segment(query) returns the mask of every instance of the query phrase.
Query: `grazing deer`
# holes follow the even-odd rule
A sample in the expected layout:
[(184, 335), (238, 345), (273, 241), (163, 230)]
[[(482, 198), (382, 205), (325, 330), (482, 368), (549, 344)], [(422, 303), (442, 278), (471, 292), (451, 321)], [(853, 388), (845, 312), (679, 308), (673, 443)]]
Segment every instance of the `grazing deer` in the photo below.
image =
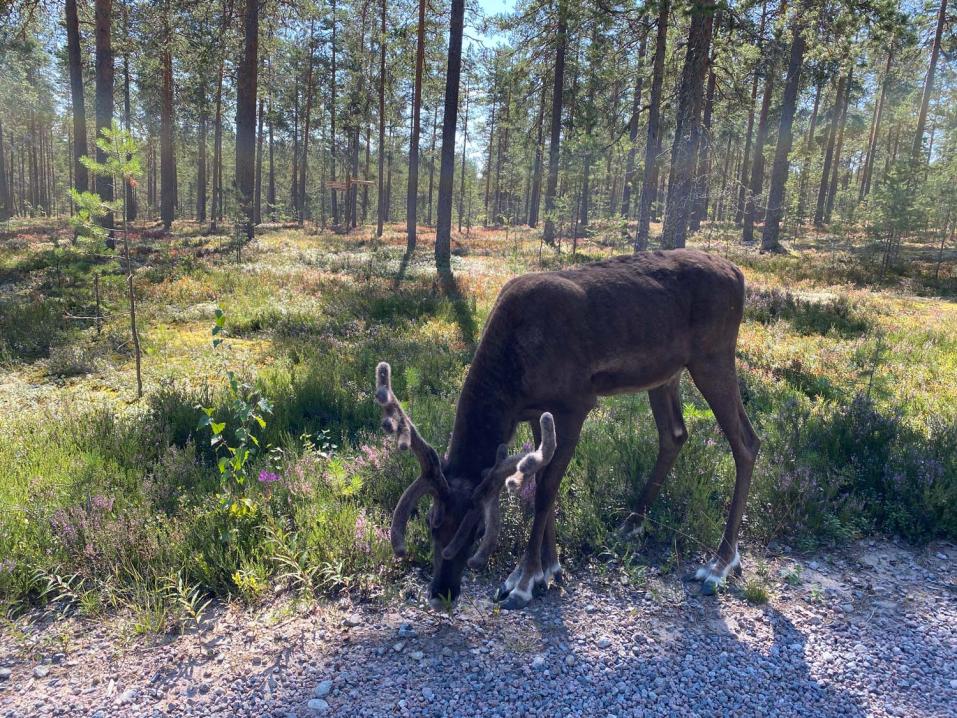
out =
[[(526, 552), (495, 596), (503, 609), (526, 607), (536, 590), (562, 575), (556, 544), (555, 503), (560, 481), (573, 454), (585, 419), (601, 395), (647, 391), (659, 435), (659, 450), (653, 472), (622, 530), (642, 530), (645, 517), (687, 437), (679, 394), (680, 374), (686, 367), (730, 443), (736, 467), (736, 483), (725, 531), (715, 558), (696, 573), (705, 593), (712, 593), (739, 564), (737, 538), (759, 444), (742, 404), (735, 368), (735, 345), (744, 305), (744, 277), (738, 268), (724, 259), (698, 251), (679, 249), (610, 259), (567, 270), (528, 274), (509, 281), (503, 288), (489, 318), (459, 398), (450, 444), (443, 460), (420, 435), (392, 393), (390, 365), (378, 364), (376, 399), (384, 411), (383, 429), (397, 435), (399, 448), (413, 450), (422, 473), (404, 492), (392, 516), (391, 539), (395, 555), (404, 556), (406, 525), (419, 500), (427, 493), (434, 497), (428, 519), (433, 540), (434, 570), (429, 593), (434, 608), (459, 595), (464, 567), (482, 568), (495, 546), (500, 528), (499, 497), (503, 484), (513, 488), (535, 476), (534, 519)], [(509, 456), (506, 446), (521, 421), (531, 422), (537, 450)]]

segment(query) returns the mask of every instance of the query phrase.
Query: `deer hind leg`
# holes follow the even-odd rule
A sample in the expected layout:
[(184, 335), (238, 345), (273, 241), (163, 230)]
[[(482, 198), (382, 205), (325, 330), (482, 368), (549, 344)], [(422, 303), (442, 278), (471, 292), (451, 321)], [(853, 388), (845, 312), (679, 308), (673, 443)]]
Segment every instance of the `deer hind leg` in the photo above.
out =
[(659, 448), (657, 458), (651, 476), (645, 486), (632, 513), (626, 518), (619, 530), (620, 535), (640, 536), (645, 530), (645, 519), (678, 455), (687, 438), (688, 434), (683, 418), (679, 388), (681, 374), (679, 373), (666, 383), (649, 391), (649, 400), (659, 436)]
[(724, 534), (715, 558), (697, 572), (696, 578), (703, 581), (702, 591), (706, 594), (713, 594), (731, 571), (740, 572), (740, 559), (737, 547), (738, 534), (748, 495), (752, 474), (760, 443), (745, 412), (741, 398), (734, 363), (734, 355), (732, 350), (726, 354), (705, 358), (688, 367), (692, 378), (712, 410), (731, 447), (736, 469), (735, 487)]
[(546, 577), (543, 568), (543, 545), (549, 522), (554, 522), (554, 508), (560, 482), (573, 455), (587, 411), (555, 415), (557, 446), (554, 456), (538, 477), (535, 498), (535, 514), (526, 551), (513, 571), (496, 593), (494, 599), (505, 610), (525, 608), (532, 599), (535, 589), (545, 585)]

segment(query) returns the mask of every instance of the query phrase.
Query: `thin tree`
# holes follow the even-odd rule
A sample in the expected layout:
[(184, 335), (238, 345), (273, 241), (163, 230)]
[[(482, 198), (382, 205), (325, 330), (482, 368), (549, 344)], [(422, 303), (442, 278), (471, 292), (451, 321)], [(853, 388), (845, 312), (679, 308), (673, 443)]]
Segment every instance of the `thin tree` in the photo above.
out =
[(86, 117), (85, 110), (78, 14), (76, 0), (66, 0), (65, 11), (68, 57), (72, 105), (73, 133), (73, 168), (74, 178), (73, 185), (78, 191), (83, 192), (89, 190), (88, 171), (80, 159), (88, 154)]
[(629, 148), (627, 156), (621, 204), (621, 216), (626, 219), (630, 216), (632, 187), (635, 180), (635, 162), (638, 148), (637, 141), (639, 130), (639, 120), (644, 73), (643, 65), (646, 52), (647, 31), (645, 31), (640, 40), (636, 69), (636, 75), (632, 106), (632, 111), (629, 123)]
[(709, 52), (714, 16), (714, 5), (708, 0), (693, 0), (687, 47), (679, 91), (679, 103), (668, 188), (668, 198), (662, 233), (662, 246), (670, 248), (685, 247), (691, 207), (698, 146), (700, 139), (704, 83), (708, 67)]
[(568, 11), (564, 0), (558, 0), (558, 22), (555, 41), (555, 57), (552, 100), (549, 157), (549, 162), (544, 201), (545, 219), (543, 233), (543, 241), (550, 245), (555, 243), (555, 224), (554, 219), (555, 203), (558, 181), (564, 85), (565, 63), (567, 40)]
[(308, 54), (305, 87), (306, 97), (303, 120), (302, 153), (299, 169), (299, 188), (297, 193), (298, 205), (298, 223), (302, 227), (308, 213), (307, 188), (308, 156), (313, 96), (314, 43), (314, 21), (310, 27), (310, 37), (308, 45)]
[(415, 70), (412, 109), (412, 124), (410, 140), (407, 200), (407, 254), (411, 255), (414, 251), (416, 244), (419, 161), (419, 144), (421, 128), (420, 122), (422, 93), (422, 82), (425, 54), (425, 16), (426, 0), (419, 0), (418, 7), (418, 15)]
[[(112, 14), (112, 0), (95, 0), (95, 98), (96, 132), (98, 137), (106, 129), (112, 129), (114, 103), (114, 73), (111, 26)], [(113, 177), (108, 174), (96, 175), (95, 182), (97, 194), (106, 202), (110, 202), (114, 199)], [(113, 228), (113, 212), (107, 212), (102, 219), (102, 227), (109, 229)], [(106, 163), (106, 154), (97, 144), (96, 151), (96, 161), (101, 164)]]
[(930, 98), (933, 92), (936, 69), (940, 53), (942, 35), (947, 16), (947, 6), (948, 0), (941, 0), (939, 8), (934, 39), (932, 46), (930, 60), (923, 89), (912, 150), (912, 160), (916, 163), (920, 158), (923, 151), (923, 143)]
[(441, 156), (437, 209), (437, 224), (435, 246), (436, 269), (441, 273), (451, 273), (451, 224), (455, 152), (455, 142), (464, 22), (465, 0), (452, 0), (451, 6), (450, 27), (444, 108)]
[(235, 179), (239, 209), (247, 240), (254, 239), (253, 207), (255, 174), (254, 161), (255, 156), (259, 18), (259, 0), (246, 0), (244, 15), (244, 49), (237, 73), (236, 146)]
[(467, 75), (466, 79), (465, 96), (465, 103), (463, 123), (463, 135), (462, 156), (460, 166), (460, 187), (458, 209), (458, 230), (461, 235), (464, 212), (464, 204), (466, 180), (466, 158), (468, 134), (469, 100), (469, 79)]
[(378, 196), (376, 237), (382, 237), (386, 211), (385, 196), (385, 179), (384, 172), (385, 150), (385, 89), (386, 21), (387, 1), (382, 0), (381, 11), (381, 22), (379, 42), (380, 50), (378, 103), (379, 107), (378, 166)]
[(162, 75), (161, 126), (160, 132), (161, 196), (161, 219), (166, 231), (170, 230), (174, 218), (176, 202), (176, 187), (174, 145), (174, 118), (172, 57), (171, 46), (172, 39), (167, 16), (164, 46), (161, 53)]
[(789, 168), (789, 155), (792, 144), (792, 128), (806, 45), (803, 28), (799, 23), (794, 29), (786, 80), (783, 93), (777, 143), (773, 162), (768, 194), (766, 216), (762, 236), (761, 251), (770, 252), (780, 251), (780, 225), (784, 209), (784, 196)]
[(660, 0), (657, 27), (656, 44), (652, 72), (652, 82), (649, 101), (649, 111), (644, 165), (634, 248), (636, 252), (646, 249), (648, 245), (651, 215), (657, 187), (661, 136), (660, 123), (660, 111), (670, 5), (669, 0)]

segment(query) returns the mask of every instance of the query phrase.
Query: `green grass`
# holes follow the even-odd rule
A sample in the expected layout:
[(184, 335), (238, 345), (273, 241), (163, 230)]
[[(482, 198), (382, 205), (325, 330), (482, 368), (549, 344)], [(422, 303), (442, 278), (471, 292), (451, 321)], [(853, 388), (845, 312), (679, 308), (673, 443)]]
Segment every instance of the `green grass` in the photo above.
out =
[[(538, 237), (531, 232), (475, 232), (453, 259), (458, 284), (451, 294), (434, 280), (427, 245), (398, 277), (405, 238), (394, 229), (381, 241), (285, 230), (262, 234), (237, 263), (226, 236), (203, 237), (187, 225), (172, 240), (154, 240), (137, 249), (137, 294), (147, 397), (135, 402), (125, 291), (118, 264), (54, 246), (49, 227), (23, 228), (0, 246), (0, 406), (0, 601), (12, 612), (42, 601), (92, 614), (125, 609), (142, 632), (189, 626), (209, 595), (232, 595), (254, 604), (279, 585), (304, 596), (339, 593), (373, 597), (390, 593), (403, 567), (392, 560), (386, 534), (391, 508), (416, 473), (413, 459), (401, 455), (380, 435), (372, 391), (374, 366), (384, 358), (393, 363), (396, 390), (424, 434), (442, 450), (475, 341), (501, 285), (516, 273), (538, 269)], [(866, 289), (846, 276), (851, 259), (808, 248), (797, 258), (765, 257), (719, 242), (711, 249), (732, 254), (748, 275), (749, 299), (739, 344), (739, 367), (745, 404), (763, 442), (743, 528), (745, 542), (755, 546), (785, 534), (806, 543), (842, 541), (869, 532), (893, 532), (913, 541), (957, 536), (957, 310), (951, 300), (926, 298), (932, 287), (908, 276), (909, 287)], [(561, 492), (558, 537), (566, 561), (604, 553), (656, 460), (657, 435), (645, 396), (604, 399), (587, 422)], [(684, 555), (713, 551), (719, 540), (734, 477), (730, 452), (707, 407), (687, 377), (681, 386), (690, 436), (651, 516), (649, 538)], [(216, 419), (236, 424), (224, 390), (228, 368), (273, 404), (243, 486), (223, 487), (208, 429), (198, 430), (199, 406), (214, 406)], [(511, 499), (492, 571), (503, 571), (523, 545), (528, 508)], [(615, 252), (614, 229), (581, 243), (575, 262)], [(429, 549), (423, 521), (409, 524), (412, 561), (425, 564)], [(105, 322), (98, 334), (91, 319), (93, 274), (100, 273)], [(214, 349), (209, 332), (217, 305), (226, 311), (226, 344)], [(281, 481), (266, 486), (255, 479), (262, 469), (277, 473)], [(621, 566), (635, 568), (640, 546), (628, 548)], [(545, 255), (549, 267), (571, 262), (571, 258)]]

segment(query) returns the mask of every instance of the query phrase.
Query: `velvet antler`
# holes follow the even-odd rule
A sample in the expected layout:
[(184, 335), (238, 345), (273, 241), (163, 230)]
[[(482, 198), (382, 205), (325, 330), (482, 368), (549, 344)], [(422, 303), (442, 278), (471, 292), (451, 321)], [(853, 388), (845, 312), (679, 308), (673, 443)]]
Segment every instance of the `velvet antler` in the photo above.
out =
[(535, 451), (508, 456), (506, 445), (500, 445), (495, 465), (484, 473), (483, 479), (473, 493), (473, 500), (477, 506), (466, 515), (453, 539), (443, 552), (443, 556), (448, 559), (457, 554), (468, 539), (469, 535), (481, 516), (484, 522), (484, 531), (478, 547), (468, 561), (468, 565), (475, 570), (484, 566), (497, 543), (501, 528), (499, 496), (503, 483), (511, 489), (516, 488), (543, 468), (551, 461), (557, 444), (554, 420), (550, 413), (546, 412), (540, 417), (541, 442)]
[(405, 538), (407, 522), (419, 501), (427, 492), (433, 494), (438, 501), (448, 497), (449, 486), (442, 472), (438, 454), (421, 436), (396, 399), (391, 386), (391, 367), (387, 362), (380, 362), (376, 369), (376, 387), (375, 400), (383, 409), (382, 427), (388, 433), (396, 435), (400, 450), (411, 449), (420, 464), (421, 474), (403, 493), (394, 511), (390, 533), (394, 554), (401, 556), (406, 554)]

